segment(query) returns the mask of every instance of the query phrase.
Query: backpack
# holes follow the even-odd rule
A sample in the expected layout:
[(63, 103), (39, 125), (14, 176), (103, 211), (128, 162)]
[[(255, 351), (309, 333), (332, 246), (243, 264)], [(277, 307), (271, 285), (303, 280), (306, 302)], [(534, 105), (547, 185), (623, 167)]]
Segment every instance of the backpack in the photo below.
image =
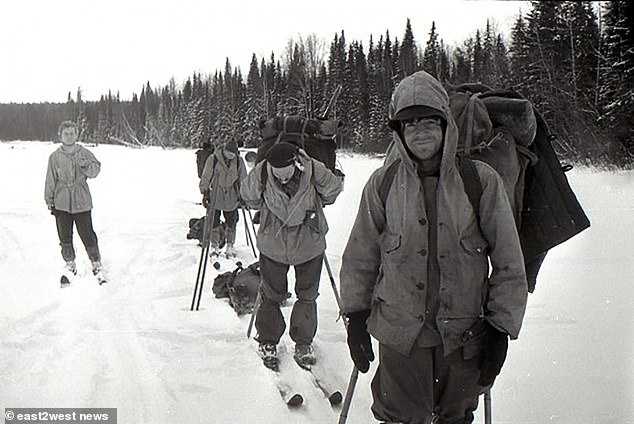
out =
[(264, 160), (269, 149), (278, 142), (287, 142), (296, 145), (305, 150), (309, 156), (323, 163), (329, 169), (334, 172), (336, 163), (336, 150), (337, 146), (335, 139), (338, 129), (343, 125), (339, 120), (315, 119), (309, 119), (295, 115), (280, 116), (266, 120), (260, 120), (258, 124), (262, 136), (262, 140), (258, 147), (256, 163)]
[(196, 153), (197, 170), (198, 178), (200, 179), (204, 170), (204, 168), (206, 161), (211, 154), (213, 154), (214, 150), (213, 148), (205, 148), (203, 149), (199, 149)]
[[(552, 147), (553, 135), (540, 114), (529, 101), (513, 91), (494, 91), (480, 84), (465, 84), (453, 88), (454, 92), (450, 96), (450, 107), (458, 128), (459, 135), (457, 164), (467, 195), (479, 222), (479, 203), (483, 188), (472, 160), (483, 161), (495, 169), (502, 179), (512, 207), (523, 253), (529, 293), (534, 291), (539, 270), (548, 250), (567, 240), (590, 226), (589, 221), (570, 186), (564, 172), (572, 168), (568, 165), (562, 167)], [(389, 165), (379, 187), (379, 195), (384, 205), (398, 167), (396, 161)]]
[(255, 262), (244, 269), (241, 264), (238, 264), (235, 270), (218, 275), (214, 281), (212, 291), (216, 298), (228, 298), (230, 304), (239, 316), (252, 312), (255, 304), (260, 283), (260, 277), (259, 262)]

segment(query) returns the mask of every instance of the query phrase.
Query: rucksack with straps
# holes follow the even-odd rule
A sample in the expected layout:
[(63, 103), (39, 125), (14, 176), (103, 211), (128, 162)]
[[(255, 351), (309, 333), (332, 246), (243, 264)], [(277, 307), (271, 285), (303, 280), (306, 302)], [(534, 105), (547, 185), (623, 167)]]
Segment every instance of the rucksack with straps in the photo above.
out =
[(304, 149), (309, 156), (321, 162), (329, 169), (334, 172), (336, 163), (336, 153), (337, 145), (335, 139), (339, 129), (342, 125), (340, 121), (332, 119), (310, 119), (295, 115), (287, 115), (259, 121), (259, 126), (262, 138), (258, 147), (256, 163), (264, 160), (269, 149), (278, 142), (288, 142)]
[(476, 84), (464, 84), (454, 88), (450, 96), (450, 107), (459, 130), (459, 151), (461, 155), (485, 162), (495, 169), (502, 178), (513, 210), (521, 244), (530, 293), (535, 289), (538, 272), (549, 249), (553, 248), (589, 227), (590, 223), (569, 184), (564, 172), (572, 168), (568, 165), (562, 166), (555, 153), (552, 145), (555, 135), (551, 133), (543, 118), (532, 103), (516, 92), (508, 90), (492, 90), (485, 86)]

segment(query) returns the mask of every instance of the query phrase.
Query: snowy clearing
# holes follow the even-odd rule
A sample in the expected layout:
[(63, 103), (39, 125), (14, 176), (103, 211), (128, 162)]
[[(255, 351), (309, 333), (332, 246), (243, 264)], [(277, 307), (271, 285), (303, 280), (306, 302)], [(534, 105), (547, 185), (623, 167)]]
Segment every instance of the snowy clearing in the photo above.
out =
[[(114, 407), (120, 423), (334, 423), (339, 414), (312, 384), (306, 373), (285, 356), (283, 366), (306, 403), (299, 410), (289, 410), (281, 401), (268, 370), (261, 366), (253, 341), (245, 338), (249, 316), (238, 318), (225, 300), (214, 299), (210, 289), (216, 270), (209, 268), (200, 312), (188, 311), (200, 253), (195, 241), (185, 239), (188, 218), (202, 216), (193, 150), (130, 149), (114, 146), (89, 147), (103, 164), (99, 178), (89, 181), (94, 200), (93, 219), (110, 283), (100, 288), (90, 275), (88, 259), (76, 234), (75, 243), (81, 277), (68, 289), (59, 288), (58, 275), (62, 263), (53, 216), (48, 213), (42, 196), (48, 155), (59, 146), (51, 143), (0, 143), (0, 336), (0, 407)], [(535, 294), (530, 295), (526, 319), (519, 339), (510, 344), (508, 361), (492, 392), (494, 424), (617, 424), (634, 423), (634, 259), (634, 172), (608, 173), (575, 168), (568, 176), (593, 226), (548, 254)], [(362, 156), (346, 154), (339, 157), (347, 176), (345, 189), (335, 205), (326, 208), (330, 228), (327, 255), (336, 276), (366, 178), (382, 162)], [(320, 320), (316, 348), (344, 392), (351, 369), (343, 328), (325, 269), (318, 302)], [(360, 376), (348, 423), (372, 423), (370, 383), (377, 362), (368, 374)], [(246, 244), (242, 219), (238, 224), (238, 253), (248, 264), (254, 260)], [(288, 333), (281, 339), (287, 352), (293, 352)], [(484, 421), (480, 410), (476, 423)]]

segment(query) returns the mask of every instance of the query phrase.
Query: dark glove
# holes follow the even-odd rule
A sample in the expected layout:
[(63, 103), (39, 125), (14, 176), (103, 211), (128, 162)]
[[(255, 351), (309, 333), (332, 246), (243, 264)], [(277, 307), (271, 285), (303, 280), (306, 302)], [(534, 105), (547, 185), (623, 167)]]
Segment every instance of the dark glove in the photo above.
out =
[(56, 214), (56, 210), (54, 205), (50, 204), (48, 205), (47, 205), (49, 210), (51, 214), (55, 216)]
[(494, 382), (495, 378), (500, 372), (507, 355), (508, 343), (508, 334), (499, 331), (491, 325), (487, 323), (487, 332), (484, 343), (481, 362), (479, 367), (480, 371), (480, 376), (478, 382), (479, 385), (485, 387), (489, 386)]
[(205, 208), (208, 208), (209, 202), (209, 196), (210, 195), (207, 194), (203, 195), (202, 204)]
[(348, 334), (347, 341), (351, 357), (356, 367), (360, 372), (365, 373), (369, 370), (369, 365), (375, 358), (372, 347), (370, 336), (367, 330), (366, 321), (370, 314), (370, 310), (363, 310), (347, 314), (348, 322), (347, 332)]

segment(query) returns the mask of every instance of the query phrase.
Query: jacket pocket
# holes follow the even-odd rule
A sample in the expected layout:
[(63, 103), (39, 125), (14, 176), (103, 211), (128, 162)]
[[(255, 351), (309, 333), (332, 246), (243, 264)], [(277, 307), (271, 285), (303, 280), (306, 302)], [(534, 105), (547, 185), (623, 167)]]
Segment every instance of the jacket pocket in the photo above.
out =
[(480, 356), (484, 346), (487, 333), (487, 324), (483, 318), (479, 318), (472, 326), (463, 332), (461, 339), (463, 345), (462, 347), (463, 359), (468, 360)]
[(320, 234), (319, 215), (318, 217), (317, 211), (313, 210), (306, 210), (306, 212), (305, 217), (303, 222), (313, 233)]
[(401, 245), (401, 235), (387, 231), (381, 235), (380, 242), (382, 252), (387, 255), (390, 255), (397, 252)]
[(459, 241), (464, 250), (471, 255), (476, 256), (484, 256), (487, 252), (488, 245), (485, 239), (477, 234), (475, 234), (470, 236), (464, 237)]

